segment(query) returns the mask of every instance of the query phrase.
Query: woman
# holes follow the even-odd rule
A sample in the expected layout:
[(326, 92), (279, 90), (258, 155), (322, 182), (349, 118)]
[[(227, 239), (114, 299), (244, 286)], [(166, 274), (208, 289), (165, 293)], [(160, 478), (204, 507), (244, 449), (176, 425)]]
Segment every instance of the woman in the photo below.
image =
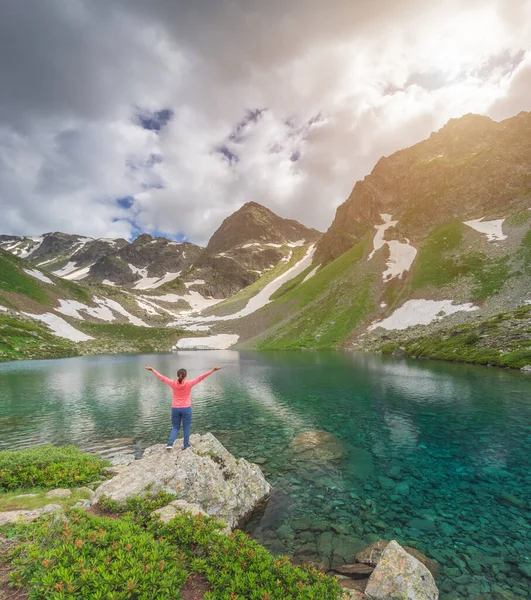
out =
[(164, 376), (148, 365), (146, 369), (151, 372), (162, 381), (171, 387), (173, 391), (172, 412), (172, 428), (167, 448), (167, 450), (171, 450), (176, 439), (182, 422), (184, 437), (184, 450), (190, 446), (189, 439), (192, 414), (191, 407), (191, 389), (214, 372), (222, 368), (218, 366), (196, 378), (189, 381), (186, 380), (187, 372), (184, 368), (177, 371), (178, 380), (172, 380)]

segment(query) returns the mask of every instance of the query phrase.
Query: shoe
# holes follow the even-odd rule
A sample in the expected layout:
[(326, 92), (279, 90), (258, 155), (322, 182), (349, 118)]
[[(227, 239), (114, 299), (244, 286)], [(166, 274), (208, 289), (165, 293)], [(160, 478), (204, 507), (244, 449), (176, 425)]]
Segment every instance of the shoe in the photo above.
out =
[(170, 445), (169, 444), (166, 448), (167, 451), (169, 451), (173, 449), (174, 448)]

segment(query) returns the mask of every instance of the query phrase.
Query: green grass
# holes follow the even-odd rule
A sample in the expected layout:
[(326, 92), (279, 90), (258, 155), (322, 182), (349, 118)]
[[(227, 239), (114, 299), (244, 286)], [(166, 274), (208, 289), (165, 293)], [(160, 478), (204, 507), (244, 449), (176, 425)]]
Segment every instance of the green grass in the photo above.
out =
[(172, 500), (167, 494), (128, 500), (125, 514), (120, 506), (115, 518), (93, 516), (77, 509), (68, 511), (59, 518), (50, 514), (30, 524), (11, 524), (0, 528), (0, 534), (16, 545), (8, 557), (11, 585), (26, 590), (30, 600), (72, 598), (108, 599), (171, 600), (181, 597), (180, 591), (187, 578), (200, 576), (209, 586), (204, 600), (338, 600), (344, 596), (337, 581), (309, 566), (293, 566), (286, 557), (275, 557), (259, 544), (239, 530), (227, 536), (220, 533), (222, 525), (209, 517), (180, 514), (165, 525), (150, 512)]
[(522, 261), (525, 272), (529, 274), (531, 273), (531, 230), (529, 230), (524, 237), (521, 243), (521, 247), (517, 254)]
[(84, 453), (74, 446), (57, 447), (50, 445), (46, 445), (22, 450), (11, 450), (0, 452), (0, 491), (18, 490), (24, 488), (34, 488), (51, 489), (61, 487), (81, 486), (99, 479), (103, 474), (103, 469), (110, 464), (96, 456)]
[(457, 326), (429, 336), (420, 336), (411, 340), (397, 340), (380, 345), (380, 350), (386, 353), (391, 353), (399, 347), (404, 348), (407, 355), (423, 358), (480, 364), (489, 364), (495, 366), (511, 368), (520, 368), (531, 363), (531, 331), (528, 326), (531, 322), (531, 306), (523, 306), (516, 310), (500, 314), (481, 322)]
[(509, 264), (510, 260), (508, 256), (497, 259), (490, 259), (481, 252), (473, 252), (465, 254), (459, 253), (465, 226), (459, 222), (453, 222), (439, 226), (430, 233), (421, 245), (415, 266), (412, 281), (412, 291), (432, 286), (437, 287), (443, 287), (453, 283), (462, 277), (472, 277), (472, 293), (471, 300), (481, 301), (499, 293), (507, 281), (513, 274)]
[(23, 268), (30, 268), (30, 265), (0, 249), (0, 290), (21, 294), (40, 303), (45, 304), (49, 302), (49, 298), (45, 290), (44, 286), (49, 285), (41, 282), (33, 277), (24, 273)]
[(48, 329), (40, 324), (8, 316), (3, 316), (0, 312), (0, 362), (5, 361), (39, 358), (59, 358), (75, 356), (78, 352), (74, 343), (66, 339), (58, 337), (50, 333)]
[[(325, 349), (332, 348), (343, 342), (373, 309), (372, 286), (373, 273), (363, 273), (357, 268), (368, 247), (369, 240), (365, 239), (334, 261), (323, 268), (307, 281), (285, 292), (274, 304), (278, 307), (284, 307), (292, 316), (288, 322), (257, 343), (259, 349), (279, 349), (308, 348)], [(280, 311), (283, 318), (286, 312)]]
[(526, 209), (516, 213), (512, 215), (506, 219), (505, 224), (511, 226), (515, 226), (515, 227), (524, 225), (531, 221), (531, 211)]

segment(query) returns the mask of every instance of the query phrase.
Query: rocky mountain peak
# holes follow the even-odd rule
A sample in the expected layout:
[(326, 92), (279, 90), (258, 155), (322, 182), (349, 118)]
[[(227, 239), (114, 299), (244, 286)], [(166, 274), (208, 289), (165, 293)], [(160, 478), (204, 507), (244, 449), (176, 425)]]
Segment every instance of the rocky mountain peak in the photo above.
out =
[(321, 235), (318, 231), (305, 227), (296, 221), (280, 217), (267, 208), (256, 202), (252, 201), (245, 204), (238, 210), (230, 216), (226, 218), (210, 240), (207, 247), (208, 253), (220, 253), (250, 243), (287, 243), (301, 240), (312, 241), (316, 240)]

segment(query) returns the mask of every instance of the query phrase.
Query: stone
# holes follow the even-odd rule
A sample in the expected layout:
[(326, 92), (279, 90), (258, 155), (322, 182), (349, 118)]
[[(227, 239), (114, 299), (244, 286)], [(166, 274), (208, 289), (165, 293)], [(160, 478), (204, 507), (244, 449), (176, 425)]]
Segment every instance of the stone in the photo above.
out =
[(310, 517), (301, 517), (303, 518), (298, 518), (293, 520), (291, 524), (294, 530), (297, 531), (304, 531), (309, 530), (312, 524), (312, 518)]
[(371, 566), (358, 563), (349, 564), (338, 566), (334, 570), (343, 575), (347, 575), (353, 578), (365, 578), (369, 577), (374, 570)]
[(50, 504), (42, 508), (33, 510), (19, 510), (0, 512), (0, 526), (9, 523), (14, 523), (18, 522), (23, 523), (28, 523), (33, 521), (44, 514), (60, 511), (62, 511), (62, 507), (58, 505)]
[(381, 475), (378, 479), (381, 487), (385, 490), (390, 490), (394, 489), (396, 485), (394, 480), (388, 477), (382, 476)]
[(31, 493), (27, 494), (23, 494), (15, 496), (14, 499), (29, 498), (37, 497), (38, 494), (34, 494)]
[(277, 534), (279, 538), (279, 539), (284, 540), (288, 538), (293, 535), (293, 531), (289, 525), (285, 524), (284, 524), (277, 530)]
[(324, 521), (313, 521), (309, 529), (312, 531), (323, 532), (329, 530), (330, 527), (328, 522)]
[(94, 491), (87, 487), (80, 487), (76, 489), (76, 492), (84, 494), (88, 496), (88, 498), (92, 498), (94, 495)]
[[(184, 500), (175, 500), (166, 506), (156, 510), (152, 514), (156, 515), (166, 524), (179, 514), (184, 513), (188, 513), (194, 516), (200, 515), (209, 516), (201, 507), (196, 504), (188, 502)], [(224, 527), (220, 532), (228, 535), (231, 531), (231, 529), (223, 523)]]
[(271, 487), (264, 477), (259, 467), (243, 459), (235, 459), (211, 433), (203, 435), (193, 434), (190, 439), (192, 447), (184, 450), (178, 445), (168, 452), (164, 444), (160, 444), (147, 448), (142, 459), (133, 461), (115, 476), (98, 487), (92, 500), (92, 504), (97, 504), (103, 495), (111, 499), (122, 502), (129, 497), (164, 491), (175, 494), (179, 500), (198, 505), (207, 515), (223, 520), (231, 529), (240, 527), (258, 510), (264, 507), (270, 495)]
[(268, 461), (268, 459), (264, 457), (258, 457), (252, 461), (253, 463), (259, 465), (263, 465), (267, 463)]
[(396, 486), (395, 490), (396, 494), (407, 496), (409, 495), (410, 491), (410, 487), (408, 483), (406, 482), (401, 482)]
[(389, 542), (369, 580), (365, 593), (366, 597), (371, 600), (438, 600), (439, 594), (434, 579), (426, 567), (415, 558), (406, 552), (395, 540)]
[(45, 497), (48, 498), (61, 497), (66, 498), (71, 497), (72, 493), (70, 489), (57, 488), (59, 489), (55, 489), (48, 492)]
[(332, 544), (333, 536), (331, 532), (323, 532), (319, 537), (317, 544), (317, 548), (318, 552), (321, 557), (331, 557), (332, 553)]
[(325, 462), (336, 461), (346, 456), (347, 452), (346, 447), (342, 441), (334, 435), (325, 431), (314, 430), (305, 432), (298, 435), (291, 441), (288, 447), (289, 454), (295, 459), (300, 461)]
[(392, 357), (396, 359), (402, 359), (407, 357), (407, 353), (405, 349), (406, 348), (400, 347), (394, 349), (392, 353)]
[(335, 566), (343, 564), (353, 563), (356, 557), (356, 554), (362, 549), (366, 542), (356, 538), (344, 535), (333, 535), (333, 565)]
[(526, 365), (521, 368), (521, 372), (526, 373), (527, 373), (531, 374), (531, 365)]
[(383, 552), (387, 546), (389, 542), (386, 540), (379, 540), (366, 547), (362, 550), (356, 554), (356, 560), (360, 563), (368, 565), (375, 567), (379, 561)]
[(435, 523), (424, 519), (415, 518), (408, 521), (408, 526), (411, 528), (417, 529), (424, 532), (434, 532), (438, 529)]
[(531, 562), (523, 563), (523, 562), (518, 564), (518, 568), (521, 573), (521, 574), (530, 579), (531, 579)]
[(331, 529), (335, 532), (339, 534), (346, 535), (348, 535), (350, 531), (348, 527), (346, 525), (340, 524), (331, 524)]
[[(382, 554), (389, 542), (386, 540), (381, 539), (366, 547), (355, 555), (357, 562), (375, 567), (378, 563)], [(440, 569), (437, 561), (430, 558), (414, 548), (406, 546), (403, 549), (409, 554), (421, 562), (431, 573), (434, 578), (438, 578), (440, 573)], [(462, 567), (465, 567), (464, 562)]]
[(371, 453), (363, 448), (350, 446), (349, 451), (349, 459), (347, 467), (349, 475), (355, 478), (363, 481), (372, 476), (374, 468), (373, 461), (373, 457)]

